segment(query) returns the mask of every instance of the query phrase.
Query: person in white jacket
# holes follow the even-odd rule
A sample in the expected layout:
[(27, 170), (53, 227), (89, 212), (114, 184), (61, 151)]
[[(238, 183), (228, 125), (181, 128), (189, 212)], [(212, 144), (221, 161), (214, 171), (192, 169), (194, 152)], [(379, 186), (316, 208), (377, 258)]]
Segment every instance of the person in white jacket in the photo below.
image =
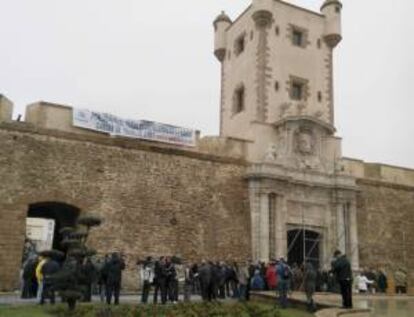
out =
[(365, 274), (359, 272), (355, 280), (357, 287), (358, 292), (361, 293), (367, 293), (368, 289), (368, 285), (374, 283), (374, 281), (369, 280), (365, 275)]
[(141, 302), (145, 304), (149, 301), (148, 300), (150, 289), (154, 279), (154, 269), (153, 262), (151, 257), (148, 257), (144, 263), (143, 264), (140, 271), (140, 275), (142, 287), (142, 293)]

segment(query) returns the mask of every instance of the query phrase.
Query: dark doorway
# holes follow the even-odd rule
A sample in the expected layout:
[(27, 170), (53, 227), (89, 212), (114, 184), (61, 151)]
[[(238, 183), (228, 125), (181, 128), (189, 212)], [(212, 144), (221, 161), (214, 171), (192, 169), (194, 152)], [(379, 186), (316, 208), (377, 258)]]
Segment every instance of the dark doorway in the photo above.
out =
[(55, 222), (55, 227), (53, 241), (53, 248), (55, 249), (65, 251), (62, 248), (61, 243), (62, 237), (60, 233), (60, 229), (70, 226), (74, 226), (78, 217), (80, 213), (80, 209), (76, 207), (62, 203), (54, 202), (46, 202), (42, 203), (38, 203), (29, 205), (28, 214), (28, 218), (34, 218), (53, 219)]
[(296, 230), (292, 230), (288, 231), (288, 261), (289, 265), (296, 264), (300, 266), (306, 261), (313, 263), (314, 268), (319, 269), (320, 265), (320, 249), (321, 235), (315, 231), (300, 229)]

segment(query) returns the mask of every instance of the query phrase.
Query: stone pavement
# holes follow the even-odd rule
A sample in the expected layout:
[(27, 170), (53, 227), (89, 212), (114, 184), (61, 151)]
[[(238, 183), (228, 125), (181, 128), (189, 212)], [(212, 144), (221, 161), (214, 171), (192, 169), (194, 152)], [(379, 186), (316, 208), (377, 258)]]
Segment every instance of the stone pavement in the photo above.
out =
[[(353, 301), (355, 310), (373, 309), (373, 316), (378, 317), (414, 317), (414, 297), (403, 295), (390, 296), (381, 294), (369, 295), (353, 294)], [(341, 302), (341, 297), (339, 294), (325, 293), (318, 293), (313, 297), (319, 308), (333, 308), (333, 311), (340, 312)], [(294, 303), (294, 304), (302, 306), (306, 304), (306, 297), (304, 293), (294, 292), (289, 297)], [(276, 301), (276, 292), (255, 292), (256, 296), (263, 296), (262, 299), (266, 299), (268, 301)], [(329, 316), (333, 315), (331, 309), (331, 315), (329, 315), (329, 309), (325, 313)], [(361, 316), (366, 316), (366, 313), (361, 312)]]
[[(0, 296), (0, 305), (32, 305), (37, 303), (37, 299), (21, 299), (20, 294), (14, 293), (2, 293)], [(120, 300), (121, 303), (133, 304), (137, 304), (141, 302), (141, 294), (122, 294)], [(191, 300), (196, 302), (201, 301), (201, 297), (197, 295), (192, 295)], [(93, 302), (101, 302), (99, 296), (93, 296)], [(153, 303), (153, 297), (151, 294), (149, 298), (149, 303)], [(183, 296), (180, 296), (179, 300), (183, 300)], [(57, 302), (60, 300), (57, 298)]]

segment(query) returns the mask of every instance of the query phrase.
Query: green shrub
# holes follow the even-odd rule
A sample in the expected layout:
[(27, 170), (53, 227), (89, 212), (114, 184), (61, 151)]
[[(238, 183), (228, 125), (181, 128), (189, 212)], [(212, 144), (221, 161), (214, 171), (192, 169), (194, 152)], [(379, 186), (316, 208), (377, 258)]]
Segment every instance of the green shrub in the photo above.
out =
[(75, 311), (71, 312), (67, 311), (63, 306), (58, 306), (49, 310), (52, 315), (58, 317), (280, 317), (279, 313), (274, 307), (251, 303), (247, 304), (238, 303), (232, 304), (210, 303), (192, 303), (190, 304), (181, 304), (169, 306), (137, 305), (103, 306), (105, 305), (80, 305)]

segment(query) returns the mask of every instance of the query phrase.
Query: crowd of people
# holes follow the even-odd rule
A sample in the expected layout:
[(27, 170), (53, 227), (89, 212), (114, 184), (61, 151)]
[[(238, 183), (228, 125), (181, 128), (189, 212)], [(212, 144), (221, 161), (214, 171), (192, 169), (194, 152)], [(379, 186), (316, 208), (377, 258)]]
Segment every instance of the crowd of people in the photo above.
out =
[[(201, 296), (203, 300), (208, 301), (219, 299), (231, 298), (243, 301), (249, 300), (251, 290), (279, 290), (281, 307), (285, 307), (287, 303), (287, 296), (292, 276), (292, 271), (290, 267), (283, 259), (272, 261), (267, 265), (260, 263), (255, 264), (251, 261), (240, 263), (213, 262), (204, 260), (199, 263), (182, 263), (169, 257), (162, 257), (155, 260), (149, 256), (145, 261), (139, 262), (142, 292), (141, 303), (147, 303), (151, 287), (154, 292), (153, 302), (157, 303), (159, 294), (162, 305), (169, 301), (175, 304), (178, 300), (179, 289), (183, 289), (184, 301), (190, 301), (192, 295), (196, 294)], [(316, 273), (310, 263), (307, 268), (313, 272), (311, 276), (316, 277)]]
[[(316, 270), (315, 265), (310, 262), (306, 262), (301, 266), (294, 264), (290, 267), (283, 258), (266, 263), (249, 261), (238, 263), (215, 262), (203, 260), (199, 263), (187, 263), (176, 257), (161, 257), (156, 259), (149, 257), (142, 261), (137, 261), (139, 276), (140, 301), (145, 304), (149, 302), (149, 294), (153, 294), (152, 303), (177, 303), (179, 299), (179, 294), (183, 294), (184, 301), (190, 301), (193, 295), (199, 295), (205, 301), (229, 298), (245, 301), (250, 300), (250, 291), (277, 291), (281, 308), (287, 306), (288, 294), (292, 291), (302, 291), (306, 293), (309, 310), (315, 310), (313, 298), (315, 292), (332, 292), (341, 293), (343, 298), (343, 307), (352, 308), (352, 292), (368, 293), (385, 292), (387, 288), (387, 275), (382, 271), (365, 270), (357, 273), (354, 278), (349, 260), (337, 250), (334, 255), (331, 271), (324, 271)], [(99, 295), (102, 302), (119, 304), (120, 293), (122, 284), (122, 271), (126, 268), (124, 256), (116, 253), (100, 258), (86, 258), (83, 263), (79, 263), (85, 289), (82, 300), (87, 302), (91, 301), (93, 293)], [(32, 298), (36, 297), (40, 304), (44, 304), (46, 299), (50, 299), (51, 304), (55, 303), (55, 292), (51, 276), (60, 270), (60, 263), (51, 258), (45, 258), (38, 256), (29, 256), (25, 262), (22, 271), (22, 298)], [(406, 291), (406, 273), (402, 270), (398, 270), (395, 274), (397, 291)]]
[[(81, 298), (85, 302), (90, 302), (92, 299), (92, 293), (95, 291), (100, 294), (102, 302), (106, 299), (107, 304), (111, 304), (113, 297), (115, 304), (119, 304), (119, 300), (122, 280), (122, 272), (125, 268), (125, 262), (120, 254), (114, 252), (111, 256), (107, 255), (102, 259), (92, 262), (91, 258), (86, 258), (82, 263), (78, 263), (80, 278), (84, 290)], [(44, 304), (47, 298), (51, 304), (55, 304), (55, 288), (53, 276), (61, 269), (61, 263), (50, 257), (40, 256), (35, 255), (30, 257), (24, 262), (22, 273), (22, 290), (21, 295), (23, 299), (37, 298), (40, 304)]]

